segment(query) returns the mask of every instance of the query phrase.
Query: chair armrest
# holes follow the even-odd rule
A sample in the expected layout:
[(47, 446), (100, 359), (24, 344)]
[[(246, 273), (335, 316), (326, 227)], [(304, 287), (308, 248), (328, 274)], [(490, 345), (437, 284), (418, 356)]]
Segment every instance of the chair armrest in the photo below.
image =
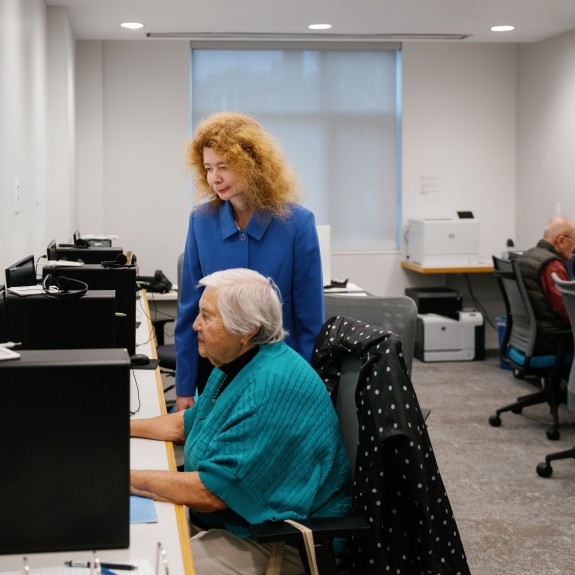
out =
[[(353, 516), (347, 516), (336, 518), (317, 518), (297, 521), (312, 530), (317, 564), (319, 573), (336, 575), (338, 561), (335, 557), (333, 543), (334, 538), (348, 538), (352, 536), (367, 536), (371, 529), (370, 525), (363, 517)], [(261, 543), (270, 543), (276, 541), (282, 541), (298, 549), (306, 574), (310, 574), (310, 568), (304, 543), (303, 534), (296, 528), (289, 524), (282, 521), (268, 522), (251, 525), (252, 532), (256, 540)]]
[[(314, 518), (297, 521), (312, 530), (314, 534), (314, 539), (332, 539), (338, 537), (345, 537), (367, 535), (371, 528), (370, 524), (364, 518), (357, 516), (344, 516), (346, 517), (324, 518)], [(264, 543), (282, 540), (289, 542), (297, 541), (301, 537), (301, 533), (298, 529), (283, 521), (269, 521), (260, 524), (250, 525), (251, 529), (254, 536), (259, 542)]]

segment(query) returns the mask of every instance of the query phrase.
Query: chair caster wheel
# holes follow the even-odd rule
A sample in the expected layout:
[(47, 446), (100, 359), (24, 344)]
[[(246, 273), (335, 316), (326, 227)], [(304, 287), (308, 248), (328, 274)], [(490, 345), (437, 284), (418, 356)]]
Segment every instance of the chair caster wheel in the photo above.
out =
[(560, 438), (560, 434), (559, 430), (555, 429), (548, 429), (546, 432), (547, 438), (554, 441), (559, 439)]
[(495, 427), (499, 427), (501, 424), (501, 418), (497, 415), (493, 415), (489, 417), (489, 422), (491, 426)]
[(525, 377), (524, 372), (521, 370), (517, 369), (513, 369), (513, 376), (518, 379), (524, 379)]
[(516, 407), (511, 409), (511, 412), (515, 414), (521, 414), (522, 412), (522, 407)]
[(539, 476), (542, 477), (547, 478), (551, 476), (553, 471), (551, 465), (545, 462), (542, 462), (537, 465), (536, 469)]

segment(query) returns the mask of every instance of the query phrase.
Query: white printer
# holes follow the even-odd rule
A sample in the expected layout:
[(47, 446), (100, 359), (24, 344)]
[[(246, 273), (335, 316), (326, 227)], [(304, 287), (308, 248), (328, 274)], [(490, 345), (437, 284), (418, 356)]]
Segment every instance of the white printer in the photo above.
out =
[(479, 225), (478, 220), (471, 218), (461, 219), (410, 219), (408, 223), (407, 246), (406, 257), (408, 261), (423, 267), (434, 267), (476, 265), (479, 260)]
[(418, 314), (416, 326), (415, 348), (414, 353), (415, 357), (425, 362), (442, 361), (459, 361), (480, 360), (484, 359), (484, 324), (482, 314), (476, 310), (456, 312), (456, 317), (450, 317), (433, 313)]
[(458, 361), (483, 360), (485, 355), (484, 332), (484, 321), (481, 312), (473, 309), (462, 310), (462, 296), (458, 291), (442, 287), (411, 287), (405, 289), (405, 295), (413, 299), (416, 304), (418, 312), (416, 326), (414, 356), (418, 359), (425, 362), (442, 361)]

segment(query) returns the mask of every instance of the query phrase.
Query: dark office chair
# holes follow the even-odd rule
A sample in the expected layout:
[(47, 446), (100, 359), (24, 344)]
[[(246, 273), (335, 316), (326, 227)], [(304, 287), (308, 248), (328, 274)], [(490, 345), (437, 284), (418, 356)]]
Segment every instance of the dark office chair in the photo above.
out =
[[(501, 360), (510, 365), (516, 374), (528, 377), (533, 376), (541, 379), (543, 387), (540, 391), (520, 397), (513, 403), (498, 409), (489, 419), (490, 425), (497, 427), (501, 425), (500, 414), (509, 411), (520, 414), (525, 407), (547, 402), (552, 416), (552, 425), (546, 432), (548, 438), (553, 441), (560, 437), (558, 417), (558, 406), (561, 400), (561, 391), (560, 384), (563, 372), (573, 359), (567, 356), (568, 347), (572, 337), (570, 328), (546, 334), (541, 331), (537, 322), (522, 279), (518, 262), (506, 260), (493, 256), (494, 270), (505, 304), (507, 316), (507, 323), (500, 349)], [(557, 355), (536, 355), (537, 341), (547, 337), (554, 337), (557, 341)]]
[[(570, 321), (574, 339), (575, 337), (575, 281), (567, 281), (559, 279), (556, 274), (552, 274), (558, 289), (562, 294)], [(549, 478), (552, 474), (553, 470), (551, 464), (552, 461), (571, 458), (575, 458), (575, 446), (571, 449), (552, 453), (545, 457), (545, 461), (538, 464), (536, 469), (538, 474), (542, 477)], [(568, 407), (575, 412), (575, 369), (571, 368), (567, 390), (567, 399)]]
[[(165, 331), (166, 325), (175, 322), (175, 318), (163, 318), (159, 319), (155, 318), (153, 322), (156, 344), (156, 348), (157, 356), (160, 361), (159, 365), (161, 372), (169, 376), (175, 376), (176, 366), (176, 349), (175, 344), (165, 344)], [(179, 301), (184, 254), (180, 254), (177, 263), (177, 278), (178, 284), (177, 301)], [(163, 391), (166, 392), (172, 389), (175, 385), (170, 385)]]
[[(337, 315), (326, 322), (317, 338), (312, 364), (324, 381), (332, 396), (355, 480), (352, 488), (353, 514), (347, 517), (300, 520), (302, 524), (312, 529), (319, 575), (365, 572), (363, 564), (373, 558), (379, 572), (386, 572), (386, 568), (394, 566), (393, 573), (401, 566), (401, 572), (452, 572), (469, 573), (458, 532), (430, 444), (422, 411), (419, 406), (407, 369), (400, 339), (396, 334), (378, 326)], [(298, 530), (281, 521), (252, 526), (254, 537), (262, 543), (281, 541), (299, 547), (306, 572), (310, 573), (301, 535)], [(348, 562), (338, 566), (333, 549), (333, 538), (350, 538)], [(409, 331), (415, 328), (416, 314), (415, 310), (409, 321), (401, 320)], [(377, 484), (381, 473), (385, 473), (385, 485)]]

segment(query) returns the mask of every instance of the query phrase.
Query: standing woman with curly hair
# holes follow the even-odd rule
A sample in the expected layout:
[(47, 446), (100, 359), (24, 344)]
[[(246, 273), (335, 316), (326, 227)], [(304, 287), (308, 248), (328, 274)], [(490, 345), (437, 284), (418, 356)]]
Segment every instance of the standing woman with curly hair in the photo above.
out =
[(208, 117), (198, 128), (188, 147), (188, 161), (194, 173), (197, 200), (204, 200), (191, 211), (186, 243), (175, 337), (177, 355), (176, 386), (176, 409), (181, 410), (193, 406), (196, 387), (201, 392), (210, 369), (199, 356), (197, 334), (191, 327), (197, 315), (201, 292), (197, 287), (200, 279), (216, 271), (233, 268), (250, 268), (274, 280), (280, 290), (283, 308), (283, 324), (287, 333), (286, 342), (309, 362), (314, 341), (324, 321), (322, 272), (318, 238), (313, 214), (298, 203), (299, 193), (297, 179), (276, 142), (253, 118), (240, 113), (220, 112)]

